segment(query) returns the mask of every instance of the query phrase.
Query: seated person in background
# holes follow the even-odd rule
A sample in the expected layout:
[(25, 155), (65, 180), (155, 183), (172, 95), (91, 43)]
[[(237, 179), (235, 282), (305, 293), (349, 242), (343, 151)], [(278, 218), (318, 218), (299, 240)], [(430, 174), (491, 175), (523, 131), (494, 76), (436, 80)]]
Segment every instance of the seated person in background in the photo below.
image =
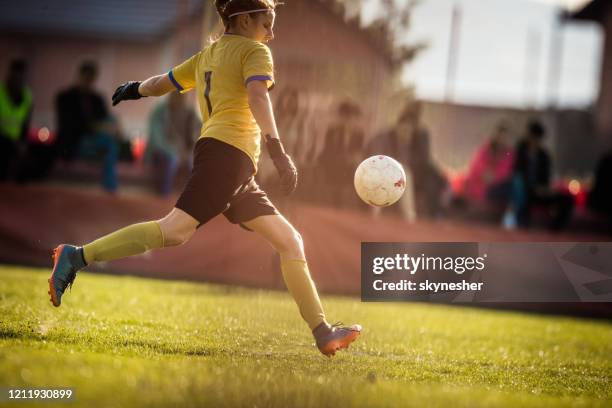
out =
[(406, 122), (411, 123), (407, 149), (407, 166), (412, 176), (415, 208), (417, 218), (436, 218), (442, 215), (450, 190), (446, 177), (433, 158), (431, 147), (430, 134), (422, 120), (422, 103), (417, 101), (411, 108), (406, 110), (400, 117), (400, 122)]
[(329, 125), (325, 135), (324, 147), (318, 159), (319, 166), (318, 181), (317, 185), (325, 203), (339, 208), (346, 207), (346, 199), (349, 189), (352, 193), (352, 180), (354, 169), (348, 170), (351, 165), (347, 162), (352, 159), (347, 151), (351, 137), (357, 137), (360, 132), (358, 119), (361, 115), (361, 110), (355, 103), (349, 100), (343, 100), (337, 105), (335, 118)]
[(414, 132), (415, 122), (415, 109), (418, 109), (414, 101), (407, 103), (400, 112), (395, 124), (391, 127), (384, 130), (371, 139), (366, 149), (366, 157), (380, 154), (390, 156), (399, 162), (404, 169), (406, 177), (406, 190), (397, 205), (384, 208), (373, 208), (372, 211), (377, 215), (383, 211), (386, 213), (395, 212), (399, 212), (403, 218), (410, 222), (416, 221), (416, 209), (411, 168), (409, 165), (409, 143)]
[(117, 141), (119, 134), (117, 123), (109, 113), (103, 98), (94, 88), (98, 72), (97, 65), (91, 61), (85, 61), (80, 65), (77, 81), (73, 86), (60, 92), (56, 98), (56, 109), (58, 129), (57, 154), (66, 161), (71, 161), (77, 158), (96, 158), (102, 154), (103, 160), (103, 173), (102, 182), (104, 189), (110, 192), (116, 192), (118, 185), (116, 166), (119, 148)]
[[(300, 171), (301, 176), (304, 175), (302, 155), (307, 148), (302, 143), (313, 143), (312, 138), (304, 137), (305, 120), (304, 109), (301, 108), (301, 91), (292, 87), (287, 87), (280, 90), (274, 105), (278, 132), (283, 135), (283, 141), (286, 152), (292, 156), (294, 163)], [(277, 172), (271, 160), (263, 154), (264, 159), (259, 162), (257, 172), (257, 182), (267, 191), (278, 201), (283, 201), (279, 206), (284, 207), (284, 195), (277, 193)], [(304, 180), (302, 176), (298, 188), (304, 187)]]
[(32, 96), (25, 83), (26, 73), (26, 63), (22, 60), (14, 60), (10, 62), (5, 82), (0, 83), (0, 182), (13, 177), (11, 170), (16, 163), (21, 149), (25, 144), (30, 119), (32, 110)]
[(148, 163), (152, 164), (155, 175), (155, 187), (157, 192), (162, 195), (167, 195), (172, 192), (176, 174), (181, 165), (185, 165), (191, 168), (191, 149), (199, 135), (200, 127), (199, 121), (194, 110), (186, 105), (186, 97), (177, 92), (171, 92), (166, 100), (156, 106), (150, 116), (149, 123), (149, 137), (145, 154), (145, 158)]
[(591, 210), (606, 215), (612, 223), (612, 148), (602, 157), (601, 157), (596, 166), (593, 187), (588, 197), (588, 205)]
[(465, 183), (465, 196), (471, 202), (482, 204), (488, 203), (504, 205), (508, 203), (510, 196), (510, 189), (514, 156), (511, 147), (507, 144), (508, 128), (504, 122), (500, 122), (496, 127), (488, 140), (479, 148), (471, 161)]
[(515, 151), (514, 171), (512, 193), (512, 205), (516, 212), (516, 216), (519, 226), (528, 227), (531, 222), (531, 209), (536, 206), (542, 206), (546, 208), (551, 216), (549, 227), (554, 230), (558, 230), (562, 228), (569, 222), (573, 208), (573, 199), (570, 195), (556, 192), (550, 188), (551, 172), (551, 159), (549, 154), (542, 144), (542, 140), (545, 136), (545, 129), (539, 121), (529, 121), (527, 128), (527, 135), (519, 141)]

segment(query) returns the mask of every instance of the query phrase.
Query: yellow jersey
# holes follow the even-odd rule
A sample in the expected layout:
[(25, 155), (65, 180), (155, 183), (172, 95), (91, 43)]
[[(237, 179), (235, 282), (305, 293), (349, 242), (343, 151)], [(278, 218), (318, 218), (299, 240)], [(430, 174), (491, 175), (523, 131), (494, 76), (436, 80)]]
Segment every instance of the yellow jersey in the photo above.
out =
[(197, 98), (203, 121), (200, 138), (209, 137), (223, 141), (245, 152), (251, 159), (256, 170), (261, 149), (260, 145), (261, 131), (249, 107), (246, 84), (254, 80), (266, 81), (269, 90), (274, 86), (274, 72), (272, 55), (268, 47), (264, 44), (236, 34), (224, 34), (221, 38), (176, 67), (169, 72), (169, 78), (178, 90), (183, 93), (195, 88), (197, 92)]

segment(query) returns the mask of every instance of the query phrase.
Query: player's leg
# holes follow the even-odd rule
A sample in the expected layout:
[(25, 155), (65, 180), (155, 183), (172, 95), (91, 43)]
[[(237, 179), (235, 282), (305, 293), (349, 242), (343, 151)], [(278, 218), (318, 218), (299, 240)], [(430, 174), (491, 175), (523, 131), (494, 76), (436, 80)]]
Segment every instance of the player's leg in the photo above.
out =
[(94, 262), (109, 261), (123, 258), (143, 253), (149, 250), (163, 247), (179, 245), (189, 240), (195, 231), (199, 223), (197, 220), (182, 210), (174, 207), (171, 212), (160, 220), (152, 221), (130, 225), (83, 246), (83, 253), (84, 259), (87, 264)]
[(163, 247), (179, 245), (187, 241), (194, 233), (199, 223), (196, 219), (178, 208), (174, 208), (167, 216), (159, 220), (133, 224), (109, 234), (81, 247), (63, 244), (54, 249), (54, 265), (52, 274), (49, 280), (49, 292), (51, 300), (55, 307), (61, 305), (61, 298), (65, 290), (74, 280), (78, 271), (90, 263), (115, 260), (143, 253), (149, 250)]
[(52, 301), (55, 306), (59, 306), (65, 289), (74, 280), (77, 271), (89, 263), (114, 260), (142, 253), (155, 248), (178, 245), (186, 241), (191, 237), (198, 226), (204, 224), (226, 209), (234, 193), (239, 187), (253, 172), (253, 165), (248, 157), (241, 162), (240, 157), (245, 155), (240, 150), (210, 138), (205, 138), (198, 141), (194, 149), (194, 166), (189, 179), (173, 210), (161, 220), (145, 222), (128, 226), (81, 247), (61, 245), (56, 249), (54, 269), (52, 277), (49, 281)]
[(281, 269), (287, 288), (297, 304), (301, 315), (312, 331), (318, 346), (322, 353), (329, 356), (334, 355), (338, 349), (345, 348), (359, 335), (361, 328), (358, 324), (348, 327), (342, 327), (338, 325), (330, 326), (327, 322), (315, 285), (310, 275), (304, 252), (303, 241), (297, 230), (281, 215), (264, 215), (243, 223), (248, 228), (259, 234), (271, 244), (281, 257)]
[(246, 227), (256, 232), (266, 239), (279, 254), (281, 259), (281, 268), (284, 280), (290, 293), (295, 299), (302, 316), (312, 330), (326, 321), (322, 306), (314, 283), (311, 278), (305, 258), (302, 240), (300, 235), (282, 215), (268, 215), (258, 217), (250, 221), (243, 223)]

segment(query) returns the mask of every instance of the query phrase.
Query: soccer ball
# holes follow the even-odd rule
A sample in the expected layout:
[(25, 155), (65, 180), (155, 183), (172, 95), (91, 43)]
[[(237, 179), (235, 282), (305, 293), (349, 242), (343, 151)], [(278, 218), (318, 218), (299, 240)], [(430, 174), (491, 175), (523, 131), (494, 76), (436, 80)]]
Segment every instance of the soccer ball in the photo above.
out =
[(354, 181), (355, 190), (360, 198), (367, 204), (377, 207), (385, 207), (393, 204), (399, 200), (405, 191), (406, 182), (406, 178), (404, 170), (401, 164), (390, 157), (382, 155), (377, 155), (364, 160), (357, 168), (355, 172)]

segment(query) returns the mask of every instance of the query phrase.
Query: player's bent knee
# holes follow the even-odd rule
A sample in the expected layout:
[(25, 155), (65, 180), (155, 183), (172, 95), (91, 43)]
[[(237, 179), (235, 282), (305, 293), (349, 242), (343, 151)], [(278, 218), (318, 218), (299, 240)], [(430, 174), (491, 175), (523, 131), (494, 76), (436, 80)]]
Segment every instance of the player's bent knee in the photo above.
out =
[(298, 250), (299, 248), (300, 252), (303, 248), (303, 240), (301, 235), (299, 232), (295, 231), (293, 235), (293, 245), (295, 245)]
[(170, 213), (160, 220), (158, 222), (163, 235), (163, 246), (166, 247), (181, 245), (189, 240), (195, 232), (197, 227), (197, 221), (183, 212), (175, 208)]
[(189, 240), (185, 236), (172, 234), (165, 237), (164, 238), (164, 247), (169, 247), (181, 245)]
[(190, 230), (186, 229), (184, 230), (171, 230), (167, 231), (164, 235), (164, 246), (168, 247), (181, 245), (187, 242), (194, 234), (195, 230)]
[(294, 258), (303, 258), (303, 241), (301, 236), (298, 232), (294, 230), (283, 240), (279, 248), (277, 248), (279, 253), (286, 256)]

